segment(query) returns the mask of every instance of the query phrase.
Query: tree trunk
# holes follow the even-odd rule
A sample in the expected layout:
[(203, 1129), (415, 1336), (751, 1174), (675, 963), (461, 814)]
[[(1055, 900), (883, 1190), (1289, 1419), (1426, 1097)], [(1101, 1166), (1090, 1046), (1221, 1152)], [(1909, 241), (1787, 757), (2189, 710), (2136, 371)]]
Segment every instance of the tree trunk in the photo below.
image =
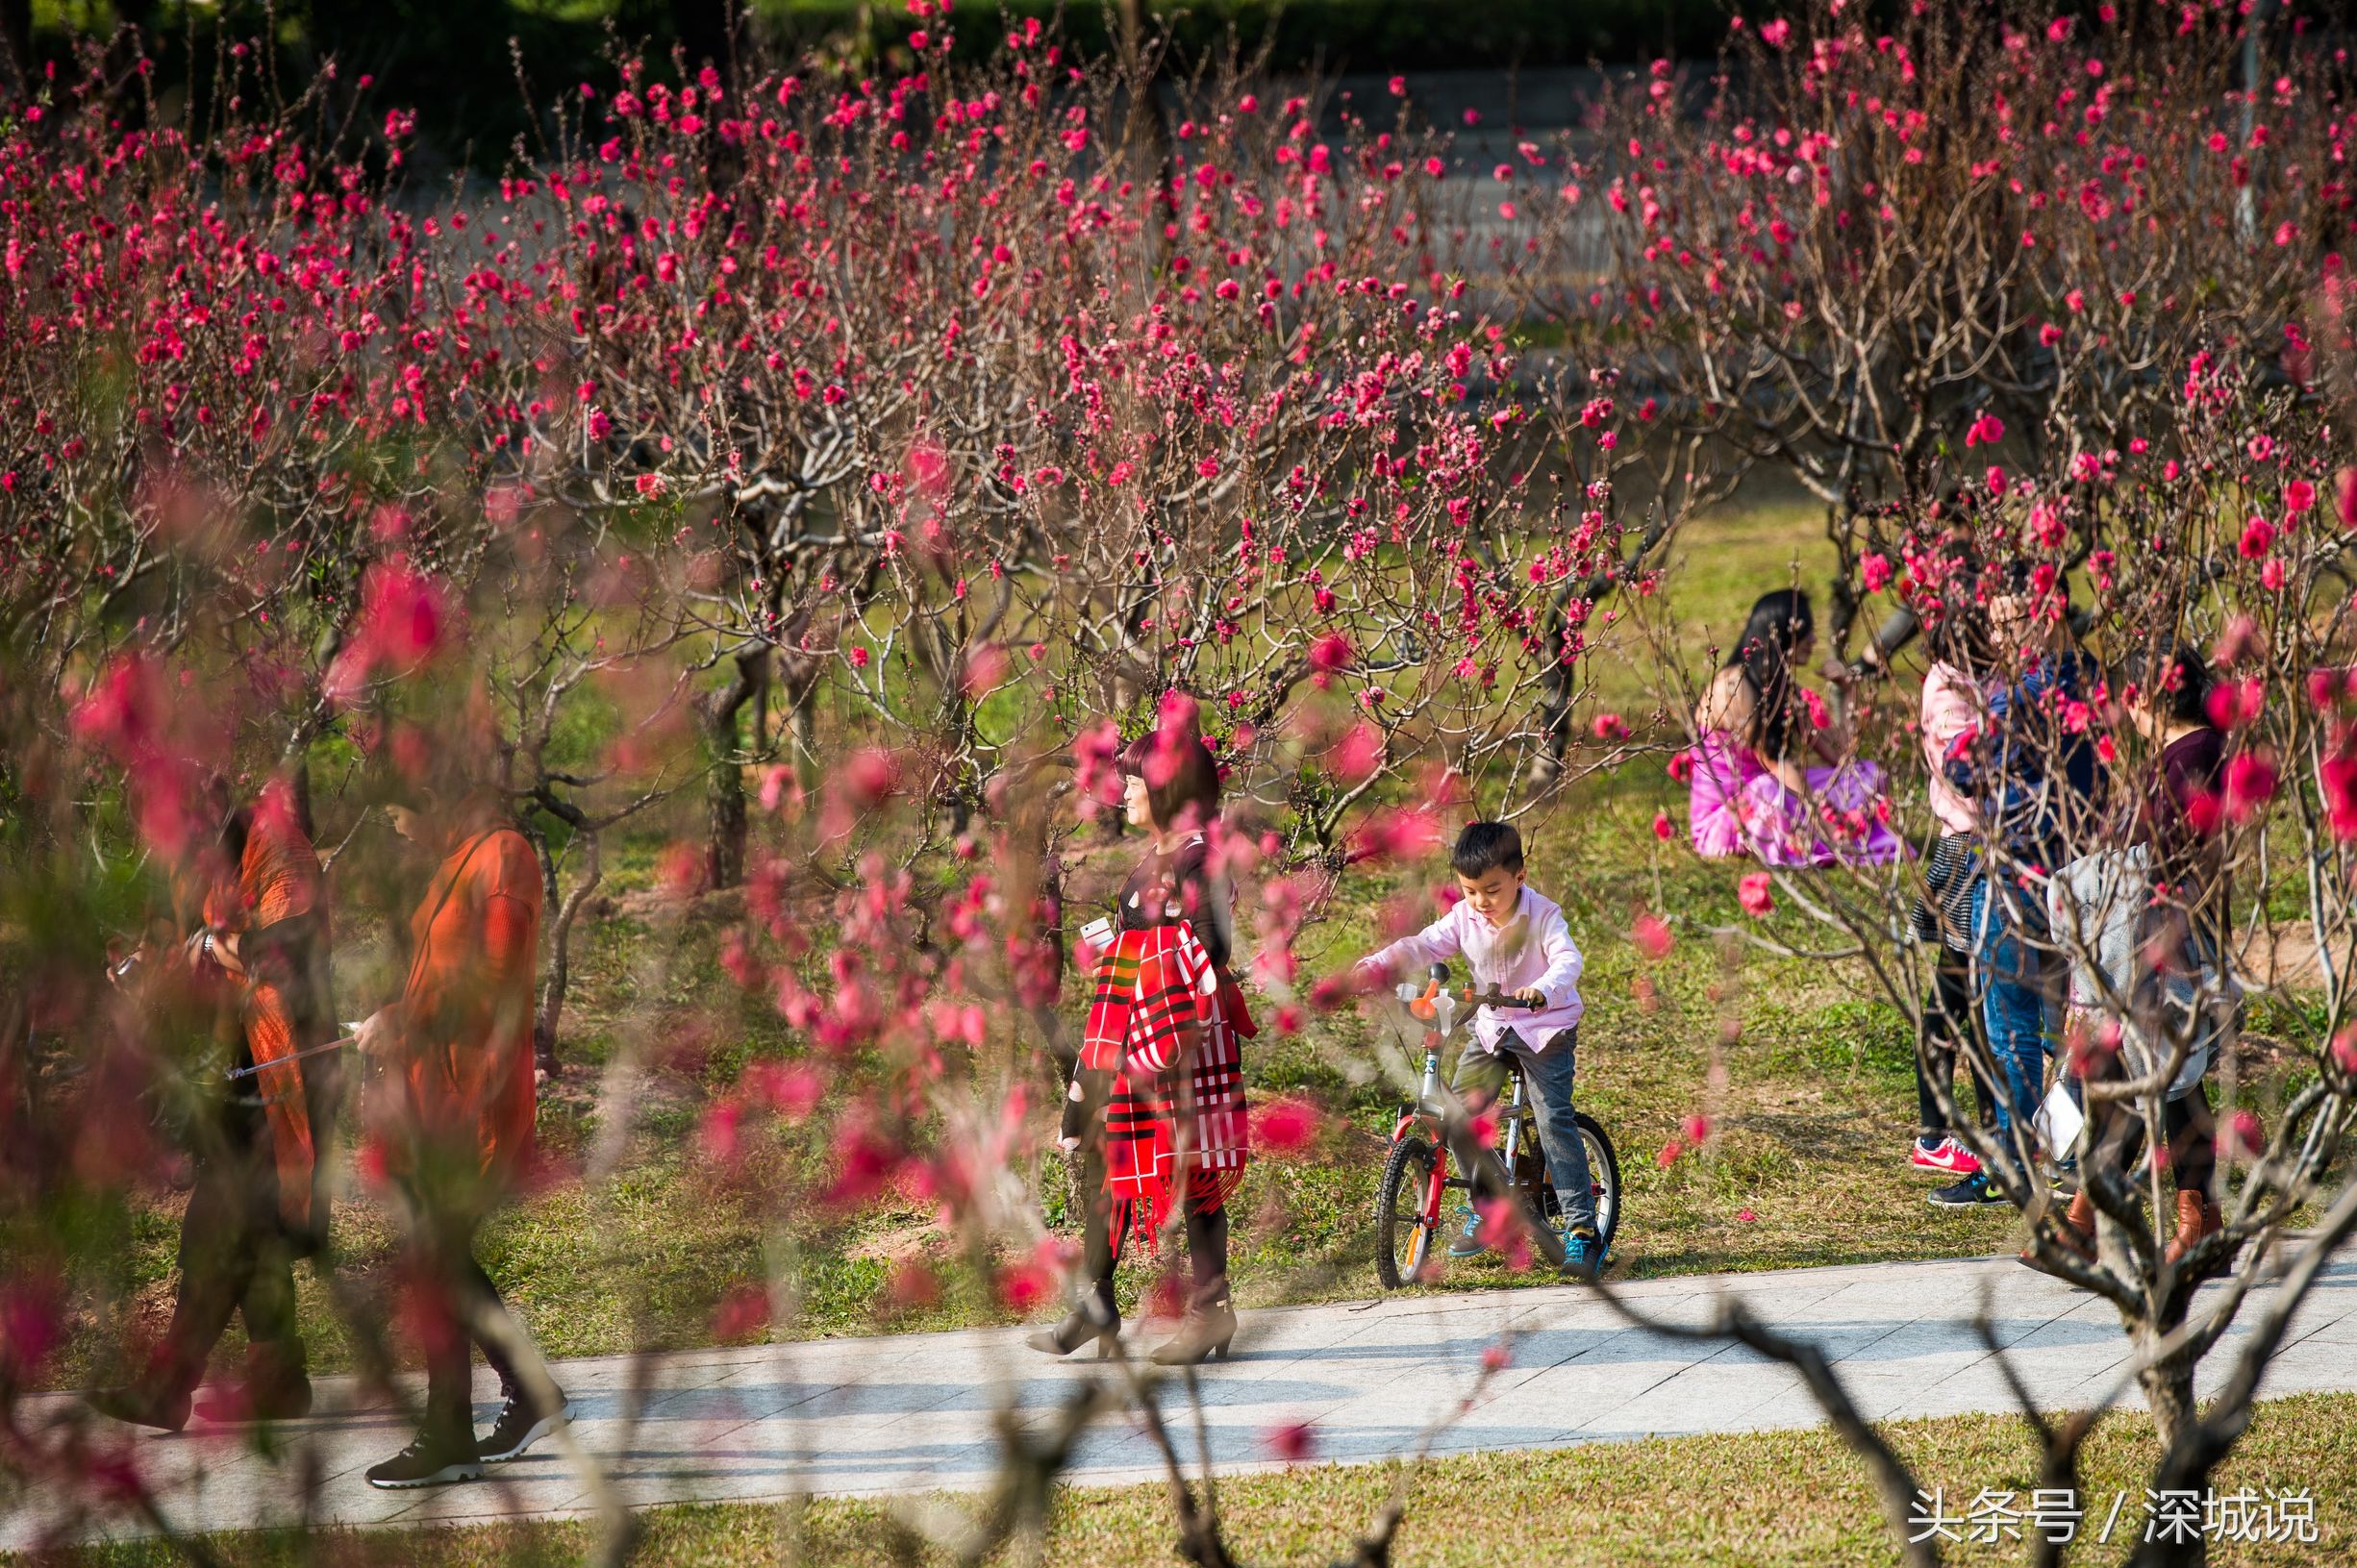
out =
[(581, 908), (602, 881), (601, 843), (596, 834), (583, 830), (576, 837), (586, 843), (586, 862), (581, 879), (560, 904), (554, 897), (556, 881), (553, 860), (543, 859), (546, 907), (555, 910), (548, 923), (539, 1002), (534, 1030), (536, 1063), (542, 1071), (553, 1074), (558, 1070), (557, 1035), (569, 972), (569, 936)]
[(290, 745), (280, 763), (279, 774), (288, 785), (298, 827), (307, 838), (317, 841), (317, 830), (314, 812), (313, 787), (307, 738), (297, 745)]
[[(2206, 1479), (2206, 1470), (2196, 1477), (2171, 1476), (2172, 1462), (2180, 1457), (2182, 1445), (2200, 1436), (2194, 1388), (2195, 1358), (2180, 1351), (2157, 1359), (2138, 1376), (2163, 1456), (2149, 1484), (2165, 1488), (2200, 1487)], [(2142, 1540), (2130, 1559), (2134, 1568), (2175, 1568), (2207, 1563), (2206, 1539), (2200, 1529), (2200, 1510), (2195, 1508), (2192, 1531), (2164, 1527), (2155, 1532), (2169, 1539)], [(2129, 1320), (2131, 1343), (2140, 1356), (2150, 1355), (2154, 1347), (2183, 1327), (2189, 1303), (2180, 1292), (2154, 1320)]]
[(787, 730), (794, 755), (794, 773), (807, 788), (815, 786), (819, 778), (815, 708), (815, 682), (788, 689)]
[(707, 792), (708, 829), (706, 863), (707, 886), (715, 889), (737, 886), (741, 882), (745, 865), (748, 826), (747, 809), (739, 760), (738, 718), (766, 675), (767, 649), (752, 649), (735, 656), (730, 683), (708, 696), (703, 713), (710, 762)]
[(2178, 1434), (2194, 1410), (2193, 1364), (2180, 1356), (2171, 1356), (2141, 1372), (2139, 1381), (2144, 1395), (2160, 1445), (2166, 1451), (2176, 1442)]
[(1532, 763), (1529, 780), (1534, 793), (1545, 791), (1562, 776), (1571, 742), (1571, 711), (1577, 693), (1574, 666), (1564, 660), (1563, 649), (1570, 629), (1561, 602), (1552, 602), (1547, 611), (1542, 646), (1548, 652), (1548, 661), (1540, 681), (1541, 696), (1540, 717), (1542, 738), (1541, 755)]
[[(2243, 42), (2243, 63), (2244, 87), (2240, 144), (2249, 146), (2256, 124), (2256, 110), (2268, 67), (2264, 37), (2277, 8), (2275, 0), (2254, 0), (2245, 16)], [(2237, 222), (2241, 238), (2247, 244), (2256, 242), (2257, 225), (2256, 214), (2257, 178), (2243, 183), (2237, 194)]]
[[(2195, 1423), (2192, 1361), (2173, 1357), (2142, 1373), (2139, 1380), (2166, 1456), (2147, 1484), (2161, 1489), (2165, 1504), (2173, 1491), (2205, 1489), (2207, 1482), (2207, 1466), (2195, 1475), (2170, 1474), (2180, 1434)], [(2201, 1509), (2194, 1507), (2189, 1527), (2172, 1528), (2164, 1520), (2149, 1539), (2142, 1518), (2133, 1536), (2138, 1545), (2128, 1560), (2131, 1568), (2200, 1568), (2207, 1563), (2207, 1536), (2201, 1529)], [(2123, 1523), (2136, 1506), (2132, 1499), (2123, 1514)]]
[(748, 812), (740, 768), (733, 759), (724, 759), (715, 765), (708, 787), (708, 837), (706, 862), (706, 884), (711, 890), (737, 886), (743, 878), (748, 834)]

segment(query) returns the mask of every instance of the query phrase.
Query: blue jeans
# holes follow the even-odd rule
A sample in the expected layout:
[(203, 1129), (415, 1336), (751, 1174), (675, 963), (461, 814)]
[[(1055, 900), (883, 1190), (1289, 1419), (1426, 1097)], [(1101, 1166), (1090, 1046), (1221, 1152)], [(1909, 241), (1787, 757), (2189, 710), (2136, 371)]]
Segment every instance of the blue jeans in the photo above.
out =
[[(1507, 1077), (1506, 1052), (1512, 1052), (1524, 1074), (1550, 1179), (1567, 1229), (1595, 1232), (1597, 1219), (1592, 1173), (1576, 1121), (1573, 1102), (1577, 1026), (1556, 1033), (1544, 1050), (1535, 1052), (1510, 1030), (1501, 1039), (1499, 1054), (1468, 1046), (1460, 1058), (1451, 1083), (1452, 1091), (1476, 1110), (1498, 1099)], [(1479, 1167), (1463, 1150), (1457, 1156), (1460, 1168), (1469, 1174)]]
[(2031, 1122), (2043, 1097), (2044, 1058), (2049, 1049), (2049, 993), (2042, 975), (2041, 956), (2024, 937), (2023, 923), (2038, 920), (2021, 893), (1998, 894), (1985, 875), (1975, 884), (1970, 895), (1971, 980), (1980, 990), (1984, 1029), (1999, 1083), (1994, 1123), (2000, 1147), (2012, 1147), (2017, 1120), (2023, 1149), (2031, 1146)]

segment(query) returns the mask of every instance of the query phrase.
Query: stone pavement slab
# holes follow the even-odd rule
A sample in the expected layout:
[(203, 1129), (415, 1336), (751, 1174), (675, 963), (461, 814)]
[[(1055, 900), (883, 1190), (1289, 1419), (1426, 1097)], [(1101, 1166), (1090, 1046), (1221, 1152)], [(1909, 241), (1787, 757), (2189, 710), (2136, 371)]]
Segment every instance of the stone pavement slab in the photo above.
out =
[[(894, 1494), (988, 1486), (997, 1464), (1002, 1418), (1036, 1431), (1079, 1380), (1116, 1376), (1106, 1362), (1048, 1359), (1023, 1346), (1024, 1330), (992, 1329), (562, 1361), (554, 1370), (574, 1400), (577, 1459), (550, 1441), (483, 1482), (429, 1492), (375, 1492), (361, 1474), (408, 1439), (398, 1410), (364, 1407), (353, 1379), (319, 1380), (319, 1415), (283, 1428), (268, 1454), (238, 1428), (139, 1436), (100, 1422), (92, 1433), (137, 1457), (176, 1529), (225, 1530), (313, 1521), (399, 1525), (586, 1513), (594, 1504), (592, 1462), (626, 1505)], [(1816, 1424), (1819, 1413), (1795, 1374), (1743, 1347), (1637, 1329), (1582, 1286), (1380, 1298), (1374, 1301), (1243, 1312), (1233, 1360), (1203, 1369), (1200, 1429), (1172, 1382), (1165, 1412), (1191, 1466), (1202, 1442), (1223, 1473), (1273, 1467), (1270, 1433), (1306, 1423), (1322, 1459), (1365, 1462), (1407, 1456), (1438, 1425), (1437, 1452), (1545, 1448), (1654, 1434), (1770, 1430)], [(1985, 1301), (1995, 1337), (2035, 1397), (2052, 1408), (2099, 1396), (2118, 1379), (2129, 1351), (2110, 1305), (2002, 1257), (1651, 1280), (1621, 1287), (1633, 1306), (1675, 1326), (1706, 1323), (1723, 1292), (1740, 1295), (1764, 1321), (1822, 1347), (1868, 1415), (1879, 1420), (2013, 1408), (2001, 1372), (1969, 1324)], [(2357, 1388), (2357, 1259), (2323, 1272), (2269, 1373), (2262, 1394)], [(1163, 1464), (1133, 1409), (1116, 1409), (1088, 1432), (1067, 1480), (1087, 1485), (1160, 1479)], [(68, 1522), (38, 1493), (0, 1516), (0, 1549), (28, 1547)], [(2216, 1387), (2269, 1295), (2260, 1291), (2205, 1363), (2199, 1390)], [(25, 1402), (18, 1414), (30, 1424), (77, 1419), (74, 1402), (61, 1394)], [(1512, 1362), (1470, 1403), (1485, 1350), (1513, 1334)], [(138, 1533), (134, 1520), (74, 1520), (77, 1534)], [(478, 1422), (493, 1417), (498, 1392), (486, 1372), (476, 1381)]]

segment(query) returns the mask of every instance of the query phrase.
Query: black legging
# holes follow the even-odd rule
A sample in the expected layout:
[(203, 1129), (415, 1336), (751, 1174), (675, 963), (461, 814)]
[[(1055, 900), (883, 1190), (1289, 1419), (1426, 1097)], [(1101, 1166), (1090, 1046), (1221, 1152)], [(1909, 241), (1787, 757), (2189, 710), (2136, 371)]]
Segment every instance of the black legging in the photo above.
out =
[[(1198, 1311), (1212, 1308), (1229, 1300), (1227, 1261), (1229, 1224), (1225, 1204), (1205, 1212), (1190, 1195), (1184, 1212), (1191, 1279), (1190, 1307)], [(1107, 1307), (1113, 1305), (1113, 1282), (1124, 1237), (1129, 1228), (1130, 1204), (1104, 1202), (1100, 1178), (1099, 1201), (1091, 1204), (1088, 1212), (1084, 1245), (1084, 1276)]]
[(1916, 1062), (1920, 1137), (1935, 1143), (1950, 1134), (1952, 1124), (1941, 1108), (1934, 1087), (1935, 1080), (1948, 1088), (1951, 1101), (1955, 1096), (1955, 1066), (1960, 1051), (1968, 1065), (1977, 1097), (1977, 1120), (1983, 1129), (1993, 1126), (1995, 1096), (1977, 1059), (1985, 1053), (1968, 1048), (1982, 1033), (1978, 1008), (1974, 1006), (1968, 956), (1942, 946), (1932, 988), (1923, 1006)]
[[(2163, 1129), (2169, 1146), (2170, 1169), (2177, 1191), (2210, 1196), (2216, 1169), (2215, 1123), (2205, 1085), (2198, 1083), (2189, 1094), (2165, 1103)], [(2126, 1118), (2115, 1169), (2124, 1177), (2132, 1177), (2144, 1154), (2146, 1130), (2144, 1119), (2133, 1105), (2114, 1101), (2096, 1108), (2097, 1130), (2092, 1147), (2099, 1149), (2119, 1118)]]

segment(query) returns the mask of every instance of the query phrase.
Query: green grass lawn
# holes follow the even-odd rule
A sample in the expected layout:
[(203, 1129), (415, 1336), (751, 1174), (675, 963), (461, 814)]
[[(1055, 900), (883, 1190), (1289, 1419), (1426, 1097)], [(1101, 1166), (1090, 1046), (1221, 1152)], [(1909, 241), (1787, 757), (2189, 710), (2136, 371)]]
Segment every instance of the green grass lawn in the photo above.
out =
[[(1400, 1568), (1492, 1568), (1495, 1563), (1863, 1568), (1900, 1560), (1861, 1464), (1823, 1428), (1797, 1431), (1649, 1439), (1567, 1450), (1441, 1457), (1417, 1474), (1392, 1561)], [(923, 1511), (971, 1507), (968, 1499), (912, 1498), (896, 1507), (858, 1502), (664, 1507), (641, 1514), (636, 1568), (714, 1568), (776, 1563), (871, 1568), (953, 1561), (912, 1535), (907, 1523)], [(2316, 1544), (2216, 1544), (2210, 1561), (2229, 1565), (2317, 1565), (2357, 1562), (2350, 1509), (2357, 1506), (2357, 1395), (2303, 1395), (2260, 1404), (2248, 1434), (2213, 1481), (2219, 1493), (2307, 1488), (2315, 1499)], [(1341, 1558), (1398, 1482), (1392, 1465), (1309, 1466), (1221, 1481), (1216, 1499), (1236, 1560), (1259, 1568), (1307, 1568)], [(214, 1545), (240, 1568), (288, 1568), (324, 1559), (356, 1568), (471, 1568), (584, 1562), (595, 1538), (591, 1526), (567, 1521), (416, 1531), (223, 1538)], [(2018, 1418), (1978, 1415), (1894, 1423), (1883, 1430), (1924, 1486), (1941, 1488), (1948, 1513), (1961, 1514), (1983, 1489), (2015, 1492), (2014, 1506), (2025, 1508), (2036, 1481), (2036, 1448)], [(1149, 1485), (1062, 1490), (1038, 1561), (1045, 1568), (1096, 1568), (1174, 1560), (1167, 1490)], [(2065, 1559), (2088, 1564), (2124, 1561), (2144, 1526), (2144, 1489), (2154, 1456), (2148, 1426), (2138, 1412), (2119, 1412), (2099, 1427), (2085, 1451), (2080, 1496), (2086, 1537)], [(75, 1568), (160, 1568), (182, 1560), (172, 1547), (148, 1541), (69, 1554), (49, 1560)], [(1946, 1561), (2021, 1562), (2024, 1547), (1951, 1544)], [(2094, 1542), (2119, 1494), (2126, 1495), (2107, 1545)], [(1008, 1551), (993, 1563), (1035, 1560)]]

